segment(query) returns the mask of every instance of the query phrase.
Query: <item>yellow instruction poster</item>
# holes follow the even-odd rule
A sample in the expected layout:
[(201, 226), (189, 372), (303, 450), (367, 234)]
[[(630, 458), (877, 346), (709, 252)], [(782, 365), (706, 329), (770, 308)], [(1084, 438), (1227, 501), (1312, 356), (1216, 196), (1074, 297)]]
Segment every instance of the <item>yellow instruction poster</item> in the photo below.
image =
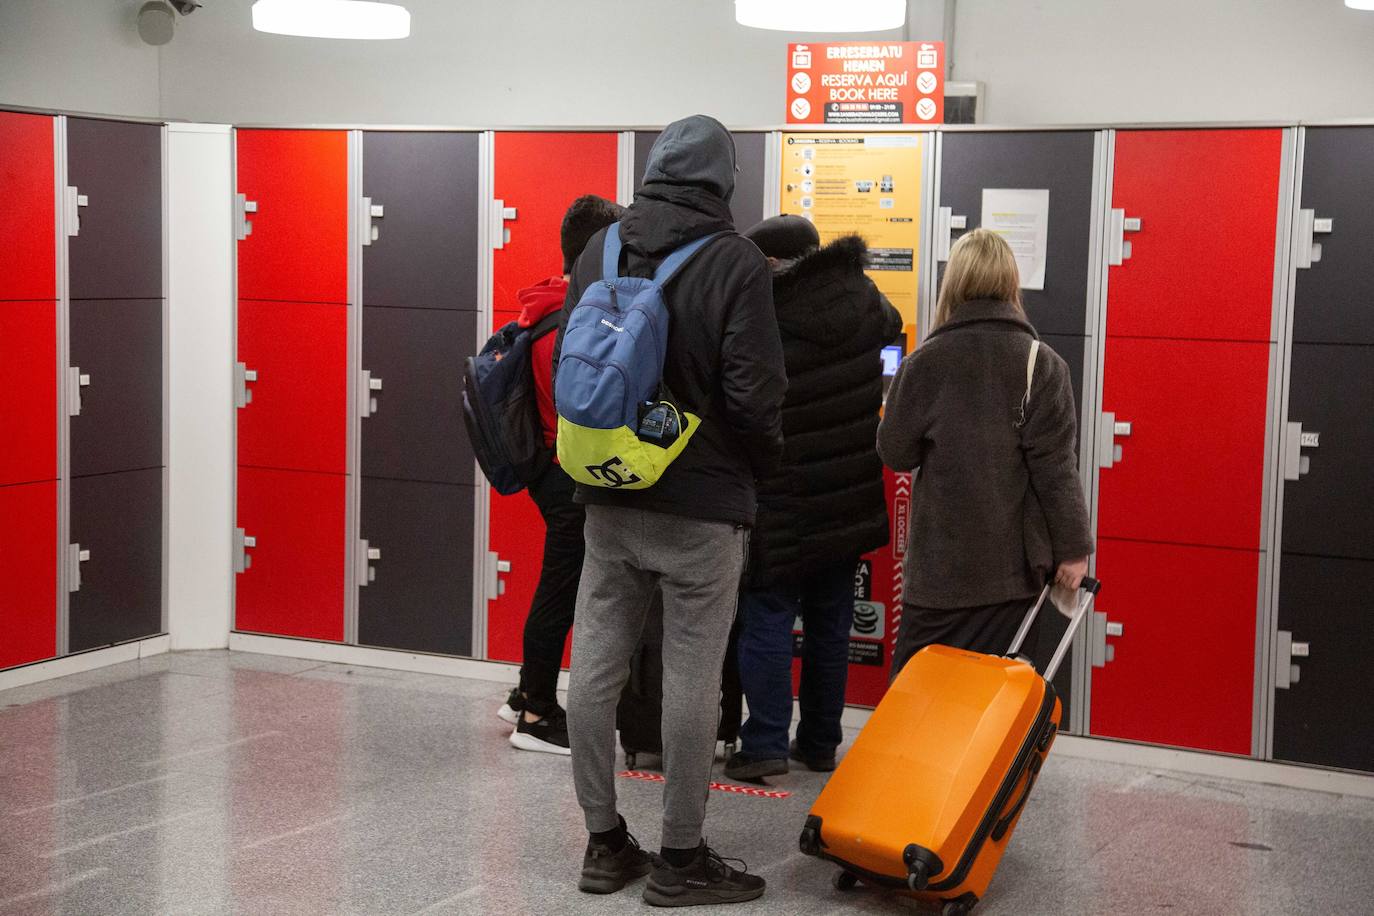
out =
[(780, 213), (804, 216), (816, 225), (824, 245), (844, 234), (858, 233), (869, 245), (868, 274), (903, 316), (909, 349), (916, 343), (917, 305), (919, 273), (922, 144), (927, 140), (918, 133), (786, 133), (782, 136)]

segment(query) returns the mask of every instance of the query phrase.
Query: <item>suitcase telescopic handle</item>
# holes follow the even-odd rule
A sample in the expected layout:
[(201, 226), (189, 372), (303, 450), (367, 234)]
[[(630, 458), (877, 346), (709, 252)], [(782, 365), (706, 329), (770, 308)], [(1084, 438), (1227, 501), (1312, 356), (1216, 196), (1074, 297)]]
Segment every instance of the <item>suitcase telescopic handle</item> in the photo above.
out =
[[(1101, 587), (1100, 581), (1086, 575), (1081, 581), (1079, 590), (1081, 594), (1079, 605), (1043, 675), (1046, 681), (1052, 681), (1069, 649), (1076, 633), (1086, 615)], [(1051, 582), (1045, 585), (1037, 600), (1027, 613), (1015, 637), (1011, 646), (1006, 654), (1014, 657), (1020, 651), (1032, 625), (1049, 596), (1053, 583)]]

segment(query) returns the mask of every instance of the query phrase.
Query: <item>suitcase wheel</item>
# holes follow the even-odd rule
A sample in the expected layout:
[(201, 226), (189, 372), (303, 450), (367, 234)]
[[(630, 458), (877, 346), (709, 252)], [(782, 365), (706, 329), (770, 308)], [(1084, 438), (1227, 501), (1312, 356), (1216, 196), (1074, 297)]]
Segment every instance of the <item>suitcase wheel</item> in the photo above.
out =
[(638, 763), (637, 753), (628, 751), (625, 754), (625, 764), (627, 769), (633, 770), (637, 768), (637, 761)]
[(812, 856), (820, 856), (820, 835), (821, 819), (814, 816), (809, 816), (799, 839), (799, 848), (802, 853)]
[(837, 891), (846, 892), (854, 890), (859, 882), (859, 877), (849, 871), (839, 871), (835, 875), (831, 882)]
[(978, 901), (977, 897), (971, 894), (966, 894), (959, 898), (945, 902), (942, 908), (942, 916), (967, 916), (972, 910)]

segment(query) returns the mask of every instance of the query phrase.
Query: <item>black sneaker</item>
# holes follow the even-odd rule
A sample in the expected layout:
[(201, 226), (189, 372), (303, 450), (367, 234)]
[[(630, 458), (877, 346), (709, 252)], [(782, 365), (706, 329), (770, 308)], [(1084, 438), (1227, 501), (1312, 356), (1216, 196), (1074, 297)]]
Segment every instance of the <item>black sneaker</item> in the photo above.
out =
[(617, 892), (629, 883), (649, 873), (653, 866), (652, 857), (642, 849), (635, 838), (627, 833), (627, 842), (623, 848), (615, 852), (605, 845), (593, 842), (588, 842), (578, 887), (583, 892), (597, 894), (608, 894)]
[(816, 772), (833, 772), (837, 765), (834, 753), (823, 757), (806, 757), (799, 751), (797, 743), (794, 739), (790, 746), (790, 758), (805, 765), (809, 769)]
[(511, 690), (505, 702), (499, 709), (497, 714), (500, 719), (512, 725), (517, 725), (526, 706), (526, 699), (517, 686)]
[(551, 713), (534, 722), (528, 722), (522, 713), (509, 740), (512, 745), (518, 749), (570, 756), (571, 752), (565, 711), (558, 706)]
[[(766, 882), (762, 877), (748, 874), (743, 861), (723, 859), (703, 841), (693, 862), (684, 868), (676, 868), (661, 858), (654, 858), (654, 866), (643, 894), (644, 900), (651, 905), (670, 907), (737, 903), (753, 900), (763, 895)], [(734, 861), (741, 867), (738, 871), (729, 864)]]
[(790, 770), (787, 759), (768, 759), (756, 760), (746, 757), (740, 753), (736, 753), (725, 763), (724, 774), (727, 779), (750, 781), (762, 779), (763, 777), (785, 775)]

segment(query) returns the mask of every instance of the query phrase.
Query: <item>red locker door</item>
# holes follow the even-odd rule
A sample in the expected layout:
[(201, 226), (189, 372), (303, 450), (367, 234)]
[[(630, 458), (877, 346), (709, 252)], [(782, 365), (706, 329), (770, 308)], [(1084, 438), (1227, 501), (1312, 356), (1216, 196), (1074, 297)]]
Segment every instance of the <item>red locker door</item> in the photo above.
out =
[(57, 605), (57, 524), (58, 502), (56, 482), (45, 482), (0, 487), (0, 561), (0, 669), (53, 657), (56, 653)]
[(1098, 542), (1097, 571), (1105, 586), (1095, 609), (1122, 626), (1120, 637), (1110, 637), (1115, 659), (1093, 672), (1091, 730), (1095, 735), (1238, 754), (1250, 754), (1251, 746), (1257, 595), (1260, 553), (1254, 552), (1103, 539)]
[(253, 231), (238, 247), (238, 290), (240, 298), (296, 302), (347, 303), (348, 175), (347, 132), (341, 131), (279, 130), (237, 130), (237, 191), (256, 204), (256, 211), (247, 215)]
[(238, 411), (238, 461), (242, 465), (344, 473), (346, 469), (347, 377), (347, 306), (307, 302), (285, 306), (279, 303), (240, 300), (239, 307), (238, 358), (257, 378), (247, 384), (252, 400)]
[(0, 199), (4, 200), (10, 223), (0, 250), (0, 300), (56, 299), (55, 263), (56, 252), (55, 217), (56, 213), (53, 117), (0, 111)]
[(1269, 343), (1255, 343), (1108, 337), (1104, 364), (1103, 411), (1114, 413), (1117, 423), (1130, 423), (1130, 434), (1116, 437), (1122, 460), (1100, 471), (1098, 536), (1258, 550), (1260, 546)]
[[(617, 136), (613, 133), (499, 133), (495, 134), (494, 196), (516, 210), (516, 219), (505, 222), (511, 239), (493, 252), (494, 328), (518, 317), (519, 305), (516, 294), (519, 290), (561, 273), (562, 258), (558, 235), (564, 212), (571, 201), (585, 194), (597, 194), (612, 200), (616, 197), (618, 158)], [(517, 663), (522, 657), (522, 630), (538, 580), (545, 528), (537, 509), (526, 493), (504, 498), (492, 492), (489, 529), (490, 549), (512, 568), (500, 576), (505, 584), (505, 593), (488, 604), (488, 657)]]
[(618, 150), (616, 133), (581, 133), (503, 132), (495, 134), (494, 175), (495, 197), (518, 214), (505, 224), (511, 240), (493, 252), (494, 309), (518, 311), (517, 291), (561, 272), (562, 259), (558, 236), (564, 212), (573, 199), (588, 193), (616, 199)]
[(341, 642), (344, 636), (344, 587), (346, 560), (345, 506), (347, 477), (343, 475), (240, 467), (238, 474), (238, 525), (255, 544), (246, 550), (251, 565), (236, 577), (236, 630)]
[(0, 301), (0, 390), (7, 393), (0, 405), (0, 438), (5, 444), (0, 447), (0, 485), (55, 479), (57, 475), (57, 433), (58, 427), (56, 302), (51, 300)]
[(1117, 132), (1112, 206), (1141, 221), (1140, 231), (1125, 234), (1132, 247), (1130, 258), (1111, 270), (1109, 286), (1108, 335), (1228, 340), (1270, 340), (1282, 137), (1280, 129), (1259, 130), (1127, 131)]

